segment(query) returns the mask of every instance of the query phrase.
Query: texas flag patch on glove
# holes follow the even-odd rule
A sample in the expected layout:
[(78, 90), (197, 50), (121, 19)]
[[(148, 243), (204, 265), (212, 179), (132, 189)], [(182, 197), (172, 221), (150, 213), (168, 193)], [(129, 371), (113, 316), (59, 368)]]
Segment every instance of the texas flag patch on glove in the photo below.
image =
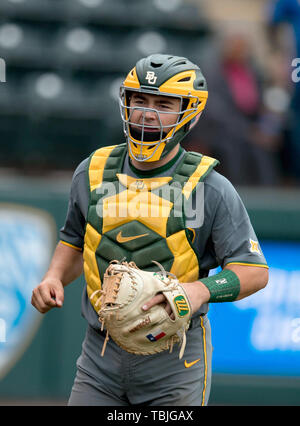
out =
[(166, 335), (167, 334), (162, 331), (163, 330), (158, 329), (152, 332), (152, 333), (147, 335), (146, 337), (152, 342), (154, 342), (160, 339)]

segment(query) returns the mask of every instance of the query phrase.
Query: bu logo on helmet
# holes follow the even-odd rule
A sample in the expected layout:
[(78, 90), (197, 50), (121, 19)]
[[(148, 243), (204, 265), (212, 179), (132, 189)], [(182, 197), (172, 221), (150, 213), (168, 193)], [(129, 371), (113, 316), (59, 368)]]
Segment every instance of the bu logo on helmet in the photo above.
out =
[(147, 71), (147, 74), (145, 78), (148, 82), (150, 84), (155, 84), (157, 80), (157, 77), (153, 71)]

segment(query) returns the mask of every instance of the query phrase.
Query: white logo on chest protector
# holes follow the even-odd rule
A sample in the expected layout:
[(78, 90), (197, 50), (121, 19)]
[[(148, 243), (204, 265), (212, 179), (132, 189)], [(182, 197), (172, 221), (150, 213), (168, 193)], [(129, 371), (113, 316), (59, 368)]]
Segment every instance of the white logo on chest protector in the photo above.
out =
[(153, 71), (147, 71), (147, 74), (145, 78), (148, 82), (150, 84), (155, 84), (157, 80), (157, 77)]

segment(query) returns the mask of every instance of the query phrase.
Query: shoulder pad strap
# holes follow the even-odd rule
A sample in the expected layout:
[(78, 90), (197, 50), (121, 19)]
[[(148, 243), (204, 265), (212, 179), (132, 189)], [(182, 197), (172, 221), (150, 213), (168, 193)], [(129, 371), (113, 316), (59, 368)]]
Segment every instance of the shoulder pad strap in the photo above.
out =
[(88, 177), (89, 187), (91, 192), (97, 187), (104, 181), (111, 181), (117, 179), (116, 175), (119, 173), (123, 163), (121, 160), (126, 152), (126, 144), (119, 144), (121, 145), (116, 145), (100, 148), (90, 155), (90, 160), (88, 166)]
[(199, 153), (193, 152), (187, 152), (184, 157), (182, 162), (176, 171), (176, 180), (179, 180), (183, 186), (183, 195), (188, 199), (198, 182), (202, 182), (205, 178), (218, 163), (219, 165), (219, 161), (211, 157), (205, 156)]

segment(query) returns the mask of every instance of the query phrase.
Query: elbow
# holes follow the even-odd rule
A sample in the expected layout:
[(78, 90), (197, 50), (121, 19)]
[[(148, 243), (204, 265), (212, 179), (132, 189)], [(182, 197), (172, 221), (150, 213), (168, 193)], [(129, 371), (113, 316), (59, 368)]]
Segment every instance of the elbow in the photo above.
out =
[(267, 268), (263, 268), (260, 275), (260, 289), (262, 289), (266, 287), (269, 281), (269, 270)]

